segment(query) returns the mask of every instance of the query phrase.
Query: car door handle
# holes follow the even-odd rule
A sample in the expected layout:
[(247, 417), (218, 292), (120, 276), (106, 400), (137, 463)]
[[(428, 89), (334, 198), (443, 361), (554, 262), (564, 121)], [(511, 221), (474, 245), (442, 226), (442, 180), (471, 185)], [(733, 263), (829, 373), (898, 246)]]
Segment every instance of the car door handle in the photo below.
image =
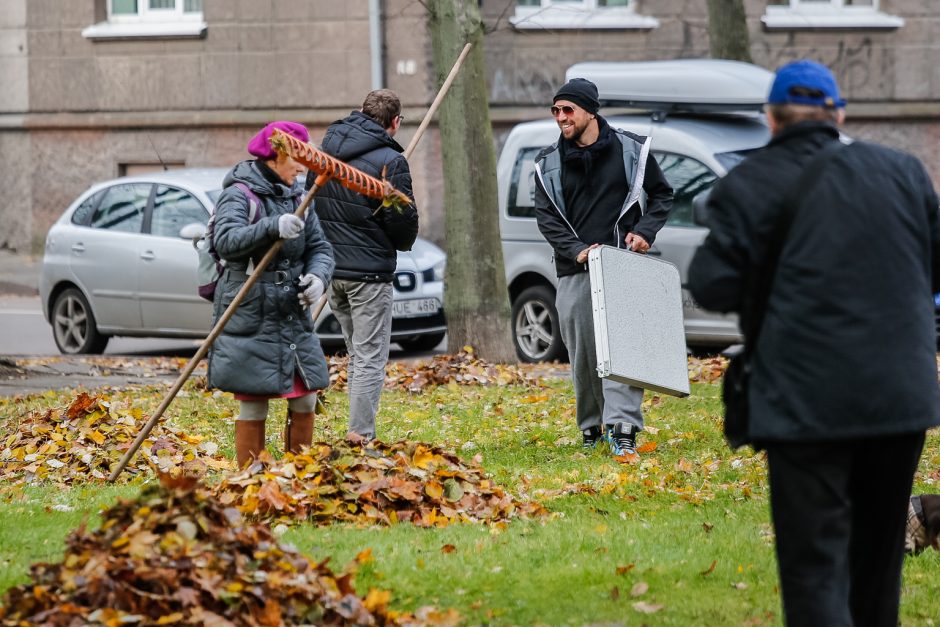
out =
[(146, 261), (150, 261), (156, 258), (155, 254), (152, 251), (148, 250), (141, 253), (140, 258)]
[(661, 256), (662, 254), (661, 250), (657, 248), (651, 248), (647, 251), (647, 255), (657, 256)]
[(84, 244), (79, 242), (80, 243), (76, 243), (71, 246), (71, 250), (76, 253), (83, 253), (85, 250)]

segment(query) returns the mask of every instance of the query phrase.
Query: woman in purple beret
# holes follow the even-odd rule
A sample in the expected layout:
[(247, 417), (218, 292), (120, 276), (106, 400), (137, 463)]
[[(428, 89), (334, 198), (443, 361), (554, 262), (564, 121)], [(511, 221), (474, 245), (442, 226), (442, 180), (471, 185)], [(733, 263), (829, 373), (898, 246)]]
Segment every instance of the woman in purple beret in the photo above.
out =
[(284, 435), (286, 451), (295, 452), (311, 444), (317, 391), (328, 385), (328, 370), (324, 354), (314, 330), (309, 307), (319, 300), (331, 278), (334, 266), (333, 253), (314, 211), (307, 211), (304, 220), (294, 215), (304, 186), (294, 184), (307, 169), (290, 157), (274, 150), (268, 141), (275, 128), (306, 142), (310, 140), (308, 130), (297, 122), (279, 121), (268, 124), (250, 140), (246, 150), (255, 158), (239, 162), (225, 177), (224, 188), (217, 204), (211, 243), (226, 265), (214, 295), (214, 320), (218, 320), (263, 256), (278, 239), (284, 242), (276, 258), (265, 268), (209, 351), (208, 386), (234, 393), (240, 404), (235, 431), (236, 460), (241, 468), (265, 448), (265, 423), (270, 398), (288, 398), (287, 426)]

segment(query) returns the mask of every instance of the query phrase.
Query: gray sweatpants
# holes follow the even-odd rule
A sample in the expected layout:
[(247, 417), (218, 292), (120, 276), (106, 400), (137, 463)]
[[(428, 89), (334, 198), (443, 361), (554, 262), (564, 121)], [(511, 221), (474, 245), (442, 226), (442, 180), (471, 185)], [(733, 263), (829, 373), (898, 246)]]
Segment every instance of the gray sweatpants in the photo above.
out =
[(341, 325), (349, 357), (347, 376), (349, 399), (349, 431), (370, 439), (376, 436), (375, 419), (385, 378), (385, 369), (388, 359), (391, 330), (393, 289), (391, 283), (362, 282), (338, 279), (332, 281), (329, 299), (333, 314)]
[(596, 368), (597, 363), (589, 273), (582, 272), (577, 274), (559, 278), (555, 304), (559, 316), (561, 336), (568, 350), (576, 402), (577, 425), (580, 430), (602, 425), (608, 426), (623, 422), (643, 428), (642, 402), (643, 389), (599, 377)]

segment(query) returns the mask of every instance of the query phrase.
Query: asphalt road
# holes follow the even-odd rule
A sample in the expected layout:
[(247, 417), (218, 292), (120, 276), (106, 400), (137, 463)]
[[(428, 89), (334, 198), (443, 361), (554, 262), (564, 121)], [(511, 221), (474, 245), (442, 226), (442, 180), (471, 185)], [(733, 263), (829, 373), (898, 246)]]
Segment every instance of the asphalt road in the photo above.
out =
[[(23, 355), (38, 356), (58, 356), (59, 352), (54, 342), (51, 327), (43, 317), (39, 298), (31, 296), (0, 296), (0, 355), (13, 356)], [(194, 354), (201, 340), (184, 340), (115, 337), (110, 340), (104, 355), (153, 356), (190, 356)], [(444, 353), (447, 339), (432, 351), (417, 353), (413, 351), (405, 352), (393, 343), (389, 359), (398, 359), (420, 357)]]
[[(130, 359), (116, 366), (111, 364), (104, 368), (79, 356), (62, 357), (54, 343), (51, 328), (42, 315), (39, 298), (35, 296), (0, 295), (0, 396), (13, 396), (54, 389), (108, 385), (118, 386), (151, 383), (159, 380), (173, 382), (179, 374), (175, 369), (164, 373), (159, 366), (161, 357), (192, 357), (198, 348), (200, 341), (117, 337), (110, 340), (104, 356), (125, 356)], [(415, 361), (446, 352), (446, 340), (432, 351), (420, 352), (405, 352), (392, 343), (390, 361)], [(16, 366), (17, 361), (23, 362), (25, 366)]]
[[(16, 356), (18, 355), (51, 356), (60, 355), (54, 342), (51, 327), (43, 317), (39, 297), (0, 296), (0, 355)], [(198, 347), (198, 342), (191, 340), (171, 340), (140, 338), (126, 338), (116, 337), (110, 341), (105, 352), (106, 355), (165, 356), (192, 356)]]

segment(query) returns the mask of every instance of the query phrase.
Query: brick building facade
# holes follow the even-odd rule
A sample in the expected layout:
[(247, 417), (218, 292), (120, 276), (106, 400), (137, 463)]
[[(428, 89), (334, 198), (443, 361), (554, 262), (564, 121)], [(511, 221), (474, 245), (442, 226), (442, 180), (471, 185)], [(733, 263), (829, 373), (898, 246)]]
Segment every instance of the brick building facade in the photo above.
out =
[[(272, 119), (295, 119), (309, 124), (316, 140), (329, 123), (357, 107), (373, 83), (373, 61), (378, 58), (382, 82), (402, 95), (407, 121), (399, 139), (406, 145), (436, 91), (423, 3), (411, 0), (0, 0), (0, 187), (3, 191), (1, 247), (25, 252), (41, 250), (45, 232), (69, 202), (92, 182), (156, 165), (159, 157), (173, 165), (224, 167), (244, 157), (244, 143), (258, 127)], [(940, 2), (924, 0), (745, 0), (754, 63), (772, 69), (791, 59), (808, 56), (833, 66), (848, 99), (849, 134), (909, 150), (924, 160), (940, 185)], [(485, 51), (491, 112), (498, 145), (512, 124), (545, 116), (547, 104), (569, 65), (579, 61), (690, 58), (709, 56), (706, 0), (578, 0), (554, 4), (549, 0), (483, 0), (482, 10), (488, 31)], [(444, 238), (439, 137), (432, 127), (412, 158), (422, 235), (439, 243)], [(370, 9), (379, 8), (378, 30), (370, 29)]]

